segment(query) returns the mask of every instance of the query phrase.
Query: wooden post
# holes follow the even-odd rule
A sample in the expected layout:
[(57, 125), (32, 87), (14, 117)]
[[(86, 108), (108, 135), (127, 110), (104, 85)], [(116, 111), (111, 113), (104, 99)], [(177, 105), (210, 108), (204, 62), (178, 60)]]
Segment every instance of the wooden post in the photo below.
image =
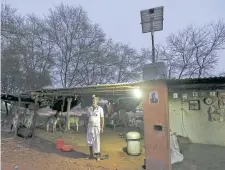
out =
[(25, 109), (23, 115), (23, 124), (27, 123), (25, 122), (26, 118), (26, 117), (28, 106), (29, 105), (25, 103)]
[(34, 109), (34, 113), (32, 121), (32, 137), (34, 137), (35, 136), (36, 122), (37, 110), (39, 109), (38, 98), (38, 94), (35, 98)]
[(63, 97), (63, 102), (61, 106), (61, 111), (63, 114), (63, 110), (65, 103), (65, 97)]
[(18, 115), (18, 119), (15, 129), (14, 136), (17, 136), (17, 132), (21, 119), (20, 111), (21, 103), (21, 97), (19, 94), (18, 101), (19, 101), (17, 109), (17, 113), (16, 114)]
[(15, 102), (11, 103), (9, 112), (9, 116), (13, 117), (12, 116), (12, 112), (15, 106), (14, 103)]
[(66, 125), (66, 130), (70, 130), (70, 124), (69, 120), (70, 116), (70, 110), (72, 99), (73, 98), (68, 98), (67, 101), (68, 102), (67, 107), (67, 112)]
[(8, 105), (6, 101), (3, 103), (5, 103), (6, 111), (6, 116), (10, 115), (9, 114)]
[[(61, 115), (63, 115), (63, 110), (65, 103), (65, 97), (62, 98), (63, 102), (61, 106)], [(67, 127), (65, 127), (64, 131), (68, 130), (67, 129)]]
[(145, 158), (146, 166), (146, 170), (171, 170), (170, 149), (170, 129), (169, 125), (168, 104), (168, 92), (167, 85), (162, 81), (152, 81), (154, 82), (145, 84), (142, 88), (145, 92), (144, 100), (143, 104), (144, 116), (144, 128), (145, 152), (146, 160)]

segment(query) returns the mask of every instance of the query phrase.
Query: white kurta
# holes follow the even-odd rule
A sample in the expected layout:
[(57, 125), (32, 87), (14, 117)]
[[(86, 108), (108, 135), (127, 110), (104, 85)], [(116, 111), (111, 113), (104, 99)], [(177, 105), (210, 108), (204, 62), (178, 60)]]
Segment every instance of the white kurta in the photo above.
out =
[(88, 110), (88, 116), (89, 116), (87, 132), (87, 145), (93, 147), (93, 153), (100, 153), (100, 122), (101, 124), (100, 118), (104, 118), (104, 113), (102, 107), (99, 106), (98, 105), (94, 111), (92, 107), (89, 107)]

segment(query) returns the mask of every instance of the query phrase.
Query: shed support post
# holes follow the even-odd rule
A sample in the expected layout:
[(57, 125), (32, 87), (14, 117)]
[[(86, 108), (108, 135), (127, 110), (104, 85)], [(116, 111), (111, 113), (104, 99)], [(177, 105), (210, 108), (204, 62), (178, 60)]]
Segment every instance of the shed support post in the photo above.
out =
[(34, 113), (32, 121), (32, 137), (36, 136), (35, 135), (36, 124), (37, 110), (39, 109), (38, 98), (38, 94), (35, 98), (34, 109)]
[(66, 130), (70, 130), (70, 120), (69, 122), (70, 114), (70, 110), (72, 99), (73, 98), (68, 98), (67, 101), (68, 102), (67, 105), (67, 112), (66, 125)]
[[(63, 102), (61, 106), (61, 113), (58, 114), (60, 115), (58, 116), (63, 115), (65, 102), (65, 97), (62, 97), (62, 102)], [(67, 127), (64, 127), (64, 131), (66, 131)], [(56, 113), (57, 113), (57, 112), (56, 111)], [(61, 126), (61, 125), (60, 124), (60, 126)]]
[[(166, 83), (163, 81), (155, 81), (153, 82), (144, 84), (142, 88), (144, 92), (143, 108), (144, 112), (144, 130), (145, 154), (146, 170), (171, 170), (170, 146), (170, 129), (169, 125), (168, 104), (168, 91)], [(156, 98), (158, 99), (151, 99)]]
[(21, 103), (21, 97), (19, 94), (18, 101), (18, 105), (16, 113), (17, 112), (16, 114), (18, 115), (18, 119), (15, 129), (14, 136), (17, 136), (17, 132), (19, 125), (21, 122), (20, 123), (21, 119), (20, 111)]
[(65, 97), (62, 98), (63, 102), (61, 106), (61, 115), (63, 113), (65, 102)]
[(27, 105), (25, 105), (25, 109), (23, 115), (22, 119), (23, 117), (23, 124), (27, 123), (26, 122), (25, 123), (26, 119), (27, 109), (28, 111)]
[(9, 116), (12, 116), (13, 114), (13, 110), (15, 107), (15, 103), (13, 103), (15, 102), (11, 103), (9, 111)]
[(4, 102), (5, 104), (6, 112), (6, 116), (10, 115), (9, 114), (8, 105), (6, 101)]

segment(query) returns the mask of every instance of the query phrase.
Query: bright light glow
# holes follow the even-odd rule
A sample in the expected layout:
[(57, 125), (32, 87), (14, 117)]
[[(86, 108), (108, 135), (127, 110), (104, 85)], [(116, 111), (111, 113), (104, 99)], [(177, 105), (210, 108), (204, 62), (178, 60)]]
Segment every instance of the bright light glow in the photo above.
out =
[(133, 93), (135, 96), (135, 97), (139, 98), (142, 97), (142, 93), (140, 89), (135, 89), (134, 88)]

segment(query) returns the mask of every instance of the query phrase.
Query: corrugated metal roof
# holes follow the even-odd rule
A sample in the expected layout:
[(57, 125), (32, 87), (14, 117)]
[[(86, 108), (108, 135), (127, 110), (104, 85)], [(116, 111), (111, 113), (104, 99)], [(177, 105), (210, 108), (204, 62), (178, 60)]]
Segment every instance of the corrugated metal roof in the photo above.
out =
[(124, 83), (108, 84), (102, 84), (85, 86), (65, 88), (47, 89), (36, 90), (39, 91), (56, 91), (73, 90), (86, 89), (93, 88), (97, 90), (97, 89), (108, 88), (134, 88), (133, 86), (137, 87), (145, 83), (150, 83), (156, 81), (165, 81), (168, 85), (168, 86), (172, 85), (176, 85), (195, 84), (225, 84), (225, 77), (207, 77), (203, 78), (197, 78), (179, 79), (160, 79), (144, 81), (128, 82)]
[(221, 84), (225, 83), (225, 77), (205, 77), (201, 78), (194, 78), (178, 79), (170, 79), (166, 80), (168, 84), (180, 83), (185, 84), (200, 84), (204, 83), (205, 84), (219, 84), (217, 83)]
[(177, 79), (171, 79), (163, 80), (161, 79), (145, 81), (131, 82), (124, 83), (110, 84), (103, 84), (87, 86), (79, 87), (64, 88), (50, 89), (43, 89), (34, 91), (30, 91), (33, 96), (38, 95), (43, 97), (60, 96), (65, 96), (65, 97), (77, 95), (84, 96), (89, 96), (94, 94), (100, 97), (109, 98), (118, 98), (126, 96), (131, 96), (133, 95), (132, 90), (136, 88), (143, 88), (148, 87), (149, 82), (150, 83), (155, 83), (158, 81), (165, 81), (167, 84), (169, 92), (183, 90), (214, 90), (225, 89), (225, 77), (210, 77), (206, 78), (199, 78)]

